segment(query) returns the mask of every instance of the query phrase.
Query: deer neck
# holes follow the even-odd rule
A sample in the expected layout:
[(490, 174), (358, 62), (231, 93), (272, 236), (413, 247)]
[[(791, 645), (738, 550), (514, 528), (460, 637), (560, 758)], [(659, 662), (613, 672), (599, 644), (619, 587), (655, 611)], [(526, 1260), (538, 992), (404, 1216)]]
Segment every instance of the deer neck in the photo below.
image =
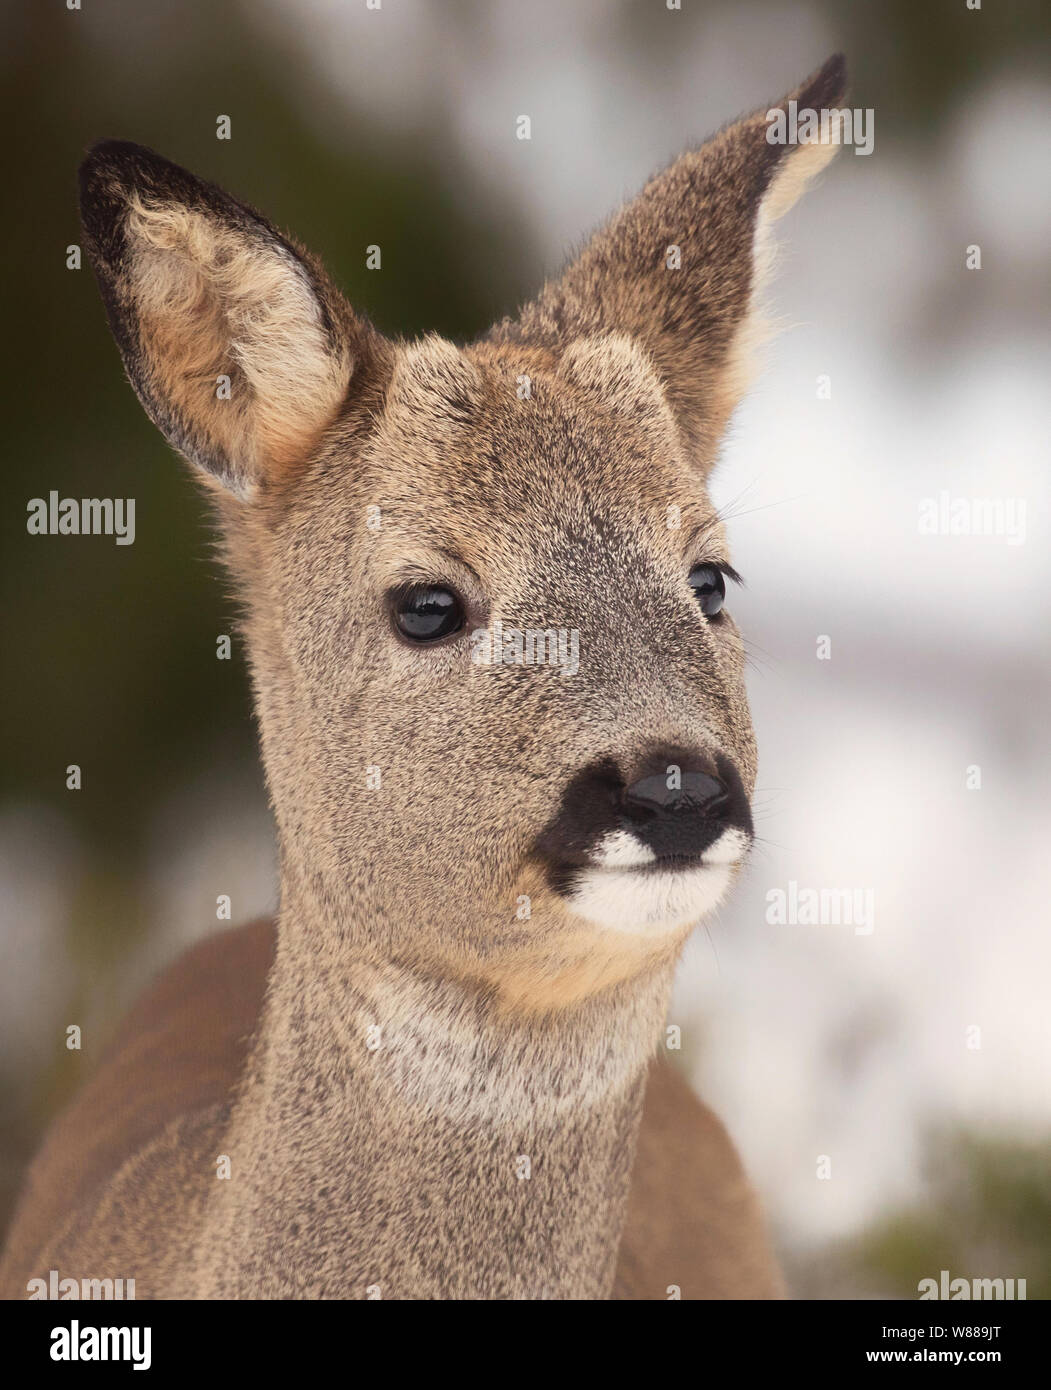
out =
[(194, 1260), (193, 1292), (209, 1297), (602, 1298), (611, 1293), (648, 1070), (665, 1016), (673, 967), (667, 965), (569, 1009), (534, 1017), (502, 1008), (491, 990), (373, 955), (364, 945), (318, 950), (318, 942), (366, 940), (354, 933), (312, 932), (308, 909), (286, 901), (260, 1032), (223, 1144), (231, 1176), (213, 1187)]

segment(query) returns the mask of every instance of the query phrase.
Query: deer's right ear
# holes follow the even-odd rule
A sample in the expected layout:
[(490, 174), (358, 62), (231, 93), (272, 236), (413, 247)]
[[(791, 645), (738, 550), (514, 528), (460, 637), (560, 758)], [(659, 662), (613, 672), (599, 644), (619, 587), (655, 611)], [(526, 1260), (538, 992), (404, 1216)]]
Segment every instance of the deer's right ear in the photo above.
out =
[[(771, 227), (834, 155), (842, 133), (845, 62), (837, 54), (777, 104), (740, 119), (657, 175), (591, 239), (558, 279), (550, 281), (515, 321), (506, 320), (491, 331), (492, 341), (539, 346), (561, 356), (578, 338), (593, 343), (612, 334), (620, 341), (607, 358), (612, 392), (624, 393), (624, 337), (633, 341), (648, 357), (692, 457), (704, 473), (712, 466), (723, 431), (751, 376), (757, 345), (764, 336), (760, 303), (763, 279), (772, 259)], [(788, 144), (788, 127), (801, 110), (819, 125), (819, 139), (808, 128), (806, 141)], [(594, 381), (601, 360), (591, 349), (586, 372)]]
[(150, 417), (171, 443), (192, 462), (242, 497), (250, 496), (259, 483), (305, 458), (340, 411), (353, 376), (374, 349), (379, 336), (355, 315), (315, 261), (246, 206), (143, 147), (121, 142), (106, 142), (93, 148), (80, 169), (80, 202), (86, 245), (129, 378)]

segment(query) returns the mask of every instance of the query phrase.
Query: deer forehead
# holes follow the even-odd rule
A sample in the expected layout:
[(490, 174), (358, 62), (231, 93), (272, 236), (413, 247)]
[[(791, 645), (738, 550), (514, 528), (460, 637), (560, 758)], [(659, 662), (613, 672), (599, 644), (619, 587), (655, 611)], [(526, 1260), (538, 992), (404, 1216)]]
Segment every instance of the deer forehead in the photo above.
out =
[(560, 407), (563, 421), (575, 415), (595, 426), (614, 417), (622, 429), (628, 424), (653, 450), (673, 453), (680, 449), (676, 429), (659, 377), (643, 348), (625, 333), (611, 333), (573, 339), (558, 356), (510, 347), (477, 346), (464, 350), (433, 334), (398, 351), (383, 415), (390, 429), (402, 437), (436, 441), (461, 439), (466, 429), (479, 427), (486, 419), (506, 429), (516, 415), (521, 423), (542, 422), (547, 414), (544, 407)]
[(660, 382), (643, 349), (623, 334), (577, 339), (557, 356), (504, 347), (462, 349), (434, 336), (399, 351), (378, 429), (367, 443), (361, 470), (364, 494), (379, 512), (374, 529), (377, 545), (457, 550), (470, 562), (472, 551), (483, 564), (497, 563), (501, 553), (523, 549), (537, 556), (586, 543), (588, 534), (601, 535), (616, 551), (618, 533), (626, 543), (661, 548), (682, 524), (715, 523), (701, 474), (687, 459)]

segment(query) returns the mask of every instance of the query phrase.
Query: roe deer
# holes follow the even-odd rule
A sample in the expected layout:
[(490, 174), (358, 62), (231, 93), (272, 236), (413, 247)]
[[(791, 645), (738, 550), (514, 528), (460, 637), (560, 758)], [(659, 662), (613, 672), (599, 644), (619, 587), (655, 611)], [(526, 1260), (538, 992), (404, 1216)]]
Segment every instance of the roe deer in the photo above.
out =
[[(3, 1287), (22, 1298), (31, 1277), (124, 1276), (142, 1297), (632, 1298), (781, 1296), (781, 1284), (751, 1192), (724, 1131), (657, 1054), (675, 964), (688, 933), (723, 898), (749, 848), (756, 758), (737, 627), (722, 604), (730, 568), (725, 533), (705, 488), (724, 428), (745, 386), (769, 227), (834, 152), (833, 144), (771, 144), (765, 110), (736, 122), (654, 178), (523, 312), (464, 349), (436, 336), (395, 344), (354, 313), (312, 257), (225, 193), (137, 145), (96, 145), (80, 172), (84, 236), (127, 373), (148, 414), (213, 492), (240, 596), (266, 772), (280, 840), (281, 886), (278, 917), (205, 941), (175, 964), (138, 1004), (79, 1100), (57, 1121), (30, 1172), (8, 1243)], [(784, 101), (822, 110), (842, 98), (844, 63), (835, 57)]]

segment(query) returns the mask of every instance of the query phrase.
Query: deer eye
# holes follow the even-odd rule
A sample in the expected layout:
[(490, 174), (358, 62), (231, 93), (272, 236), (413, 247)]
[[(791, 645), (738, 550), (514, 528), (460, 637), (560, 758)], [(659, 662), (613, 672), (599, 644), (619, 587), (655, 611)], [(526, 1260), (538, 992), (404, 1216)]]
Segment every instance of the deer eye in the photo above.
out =
[(688, 581), (692, 588), (703, 613), (709, 617), (714, 617), (722, 609), (725, 597), (725, 582), (723, 574), (719, 568), (710, 564), (701, 564), (694, 567), (689, 574)]
[(393, 619), (397, 631), (407, 640), (416, 644), (425, 644), (439, 641), (454, 634), (463, 628), (465, 621), (464, 605), (459, 596), (448, 588), (437, 586), (414, 585), (399, 591), (394, 595), (392, 607)]

